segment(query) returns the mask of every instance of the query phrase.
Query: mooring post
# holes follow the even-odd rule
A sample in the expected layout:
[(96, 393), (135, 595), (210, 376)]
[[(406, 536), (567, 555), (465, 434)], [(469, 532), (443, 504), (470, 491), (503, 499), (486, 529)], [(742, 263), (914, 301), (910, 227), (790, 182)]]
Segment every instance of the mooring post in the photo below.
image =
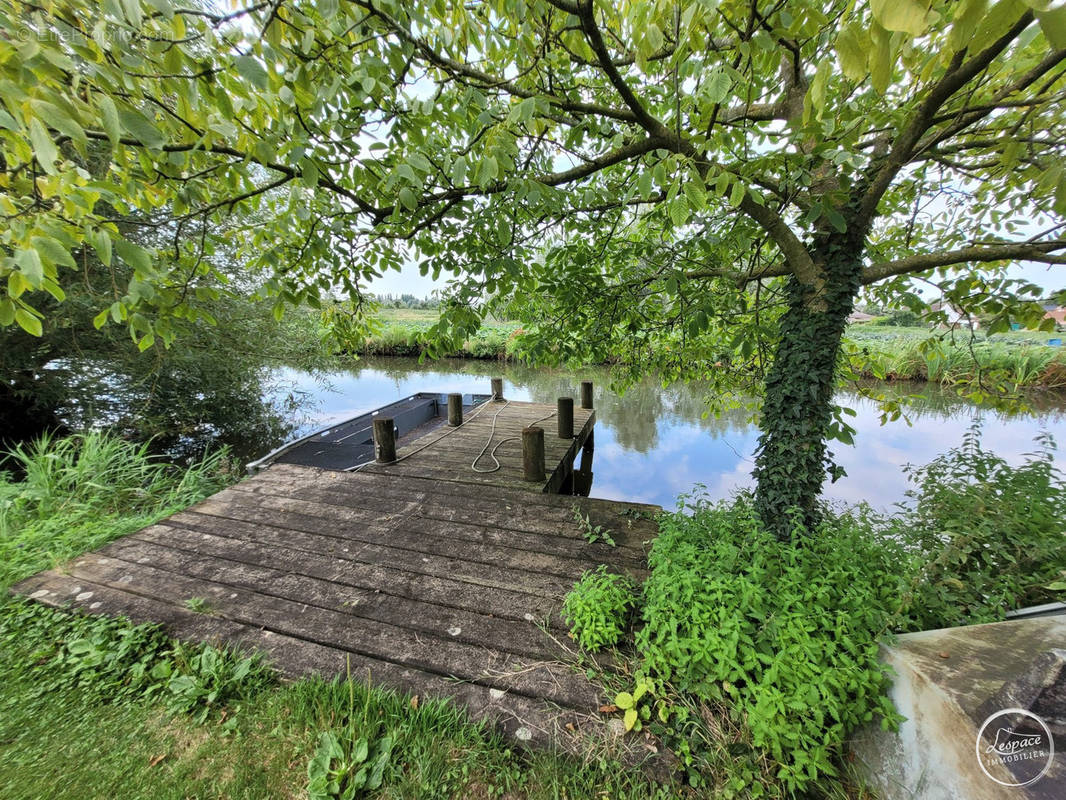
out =
[(558, 437), (564, 439), (572, 439), (574, 436), (574, 399), (571, 397), (558, 397), (557, 403)]
[(375, 444), (375, 458), (378, 463), (391, 463), (396, 461), (396, 447), (394, 422), (393, 418), (376, 417), (373, 421), (373, 436)]
[(501, 401), (504, 399), (503, 392), (503, 378), (491, 378), (491, 386), (492, 400), (497, 401)]
[(593, 409), (593, 381), (581, 381), (581, 409)]
[(448, 424), (452, 427), (457, 427), (461, 425), (463, 421), (463, 399), (462, 394), (456, 393), (450, 393), (447, 398), (448, 416)]
[(545, 478), (545, 458), (544, 431), (542, 427), (532, 426), (522, 429), (522, 441), (524, 480), (535, 482), (543, 482)]

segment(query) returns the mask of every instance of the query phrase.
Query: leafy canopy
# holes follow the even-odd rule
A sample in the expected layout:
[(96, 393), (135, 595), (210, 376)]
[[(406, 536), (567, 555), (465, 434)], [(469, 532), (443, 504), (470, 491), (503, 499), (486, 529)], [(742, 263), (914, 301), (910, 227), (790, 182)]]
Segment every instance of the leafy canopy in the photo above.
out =
[[(280, 310), (337, 289), (356, 295), (364, 281), (416, 257), (425, 271), (462, 273), (437, 334), (459, 336), (479, 324), (485, 296), (549, 295), (559, 315), (580, 301), (593, 303), (591, 327), (611, 323), (610, 337), (645, 323), (697, 335), (775, 296), (751, 297), (754, 278), (790, 275), (817, 286), (820, 266), (811, 241), (851, 228), (865, 241), (863, 283), (898, 296), (910, 274), (936, 277), (950, 294), (994, 310), (1032, 290), (996, 273), (952, 272), (963, 265), (1026, 258), (1062, 263), (1066, 244), (1055, 222), (1066, 210), (1063, 108), (1066, 8), (1039, 0), (816, 2), (505, 0), (463, 3), (343, 0), (260, 3), (229, 11), (162, 0), (1, 0), (0, 25), (14, 34), (0, 41), (0, 214), (0, 322), (40, 334), (43, 293), (61, 299), (88, 254), (131, 270), (95, 323), (125, 323), (144, 348), (170, 340), (199, 313), (189, 297), (215, 279), (202, 230), (224, 239)], [(565, 257), (540, 259), (544, 246), (560, 246)], [(152, 231), (155, 237), (125, 235), (123, 224)], [(653, 294), (661, 307), (643, 308), (640, 300)]]

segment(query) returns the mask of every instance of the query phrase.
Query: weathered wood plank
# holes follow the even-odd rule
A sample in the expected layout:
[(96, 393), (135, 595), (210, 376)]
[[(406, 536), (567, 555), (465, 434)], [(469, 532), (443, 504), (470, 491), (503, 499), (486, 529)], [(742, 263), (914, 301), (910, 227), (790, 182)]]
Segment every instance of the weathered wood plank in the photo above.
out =
[[(352, 586), (320, 577), (214, 556), (207, 557), (145, 541), (123, 538), (83, 559), (108, 558), (123, 562), (130, 573), (144, 565), (167, 572), (314, 605), (324, 609), (341, 610), (357, 618), (366, 618), (472, 644), (494, 643), (495, 648), (514, 654), (534, 658), (557, 658), (564, 655), (556, 643), (536, 627), (536, 618), (519, 622), (485, 613), (438, 605), (370, 589)], [(287, 565), (291, 571), (301, 566), (297, 563)], [(75, 569), (81, 561), (74, 561)]]
[(636, 565), (644, 561), (643, 537), (628, 530), (624, 518), (614, 529), (617, 546), (613, 548), (603, 543), (589, 544), (584, 538), (572, 511), (529, 509), (517, 503), (480, 503), (475, 497), (456, 505), (454, 497), (417, 491), (404, 493), (395, 489), (384, 492), (370, 491), (363, 484), (351, 485), (338, 484), (318, 485), (310, 478), (293, 486), (285, 482), (245, 481), (230, 488), (256, 495), (303, 499), (337, 506), (395, 514), (398, 504), (420, 503), (405, 528), (415, 526), (431, 534), (504, 545), (515, 548), (601, 562), (632, 562)]
[(420, 505), (412, 503), (383, 519), (379, 525), (367, 520), (367, 511), (294, 498), (252, 495), (232, 490), (226, 490), (197, 505), (194, 510), (198, 513), (274, 526), (320, 533), (327, 536), (410, 551), (414, 553), (458, 558), (471, 562), (554, 576), (573, 581), (590, 567), (588, 560), (541, 553), (450, 536), (433, 535), (424, 527), (420, 529), (416, 518)]
[(209, 526), (190, 528), (172, 519), (140, 532), (146, 535), (118, 540), (155, 545), (181, 551), (193, 556), (217, 557), (270, 568), (282, 564), (289, 570), (354, 588), (428, 602), (441, 606), (481, 612), (517, 621), (539, 620), (561, 630), (566, 628), (558, 617), (559, 599), (500, 587), (448, 578), (387, 566), (366, 563), (350, 553), (327, 555), (276, 544), (266, 544), (225, 536), (203, 535)]
[[(490, 587), (513, 590), (550, 599), (561, 598), (574, 583), (566, 579), (428, 554), (418, 554), (411, 551), (338, 538), (319, 533), (320, 523), (312, 521), (301, 528), (286, 520), (286, 528), (183, 511), (166, 520), (167, 526), (185, 530), (190, 548), (211, 546), (212, 542), (206, 537), (213, 536), (255, 542), (266, 548), (281, 546), (369, 564), (403, 569), (408, 571)], [(145, 539), (149, 534), (143, 531), (133, 535)], [(161, 535), (149, 528), (152, 538)]]
[(189, 597), (208, 597), (217, 615), (246, 625), (260, 627), (288, 636), (312, 641), (381, 661), (399, 664), (446, 677), (453, 677), (536, 698), (543, 698), (574, 709), (593, 711), (601, 701), (601, 690), (586, 679), (558, 663), (532, 660), (501, 651), (426, 634), (415, 634), (408, 630), (361, 617), (355, 625), (351, 614), (171, 573), (143, 564), (132, 570), (129, 563), (90, 554), (69, 564), (70, 576), (77, 581), (86, 581), (180, 606)]
[(349, 664), (354, 678), (383, 684), (424, 697), (451, 698), (465, 706), (473, 718), (498, 725), (521, 742), (542, 746), (557, 741), (566, 724), (589, 724), (589, 718), (545, 702), (471, 683), (458, 683), (427, 672), (363, 657), (346, 651), (205, 615), (94, 583), (76, 581), (68, 576), (49, 571), (33, 576), (12, 589), (49, 606), (129, 619), (136, 623), (154, 623), (162, 625), (172, 637), (189, 642), (204, 642), (263, 654), (285, 677), (296, 678), (318, 674), (328, 678), (344, 674)]

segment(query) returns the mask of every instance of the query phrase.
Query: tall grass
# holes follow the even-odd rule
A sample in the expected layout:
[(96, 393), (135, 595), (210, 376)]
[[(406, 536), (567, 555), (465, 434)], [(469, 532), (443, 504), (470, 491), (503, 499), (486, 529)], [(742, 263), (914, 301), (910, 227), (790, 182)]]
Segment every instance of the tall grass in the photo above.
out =
[(885, 379), (928, 381), (948, 385), (980, 383), (1000, 391), (1008, 391), (1026, 387), (1040, 387), (1052, 389), (1066, 389), (1066, 354), (1059, 348), (1036, 344), (981, 340), (973, 342), (954, 342), (935, 338), (893, 337), (880, 337), (853, 335), (850, 339), (854, 367), (864, 376)]
[(20, 446), (7, 453), (21, 480), (11, 473), (0, 473), (0, 590), (27, 576), (145, 526), (218, 490), (234, 478), (225, 450), (208, 455), (188, 469), (180, 469), (151, 457), (146, 444), (135, 445), (107, 432), (92, 432), (64, 437), (45, 436), (26, 446)]

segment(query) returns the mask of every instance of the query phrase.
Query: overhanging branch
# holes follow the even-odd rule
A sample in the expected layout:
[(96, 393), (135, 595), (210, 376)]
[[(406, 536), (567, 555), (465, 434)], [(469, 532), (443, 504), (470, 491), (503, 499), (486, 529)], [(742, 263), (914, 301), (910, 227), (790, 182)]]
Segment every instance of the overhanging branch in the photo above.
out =
[(1066, 239), (1048, 242), (1033, 243), (1029, 242), (967, 247), (955, 250), (924, 254), (918, 254), (892, 261), (872, 264), (863, 270), (862, 285), (868, 285), (887, 278), (905, 274), (921, 272), (936, 268), (969, 263), (984, 263), (1015, 260), (1025, 260), (1051, 264), (1066, 264), (1066, 255), (1055, 253), (1066, 249)]

